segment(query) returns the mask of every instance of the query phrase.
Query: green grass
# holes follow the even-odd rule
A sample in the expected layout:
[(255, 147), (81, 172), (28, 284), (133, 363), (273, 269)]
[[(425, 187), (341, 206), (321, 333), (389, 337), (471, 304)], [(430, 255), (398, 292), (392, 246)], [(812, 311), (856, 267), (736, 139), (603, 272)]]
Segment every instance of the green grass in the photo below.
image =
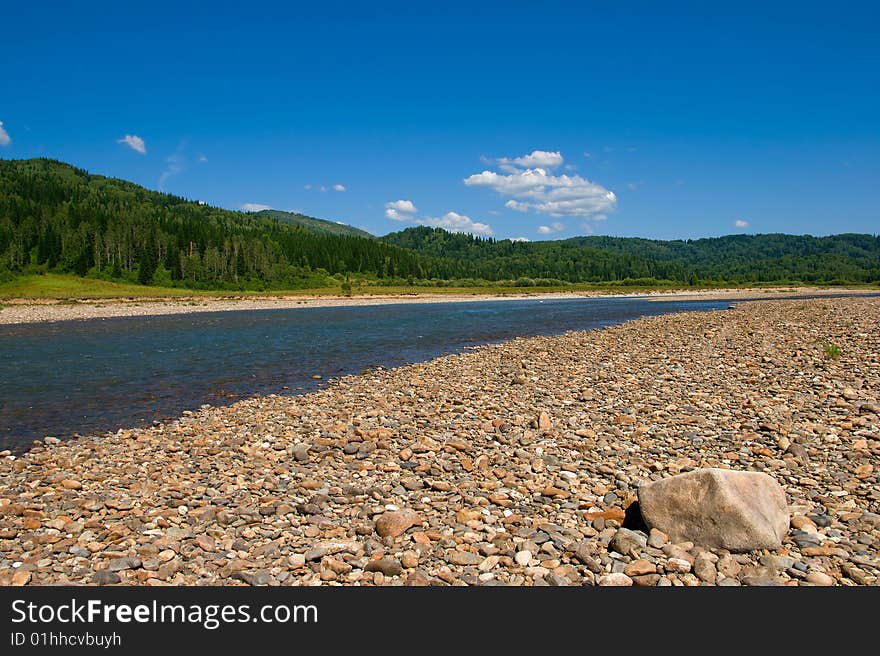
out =
[[(10, 282), (0, 283), (0, 299), (49, 299), (70, 300), (179, 297), (254, 297), (284, 295), (303, 296), (335, 296), (346, 295), (341, 285), (307, 289), (254, 291), (204, 290), (147, 286), (59, 274), (23, 275)], [(434, 294), (441, 295), (519, 294), (533, 294), (566, 291), (581, 291), (602, 289), (631, 292), (646, 291), (646, 288), (578, 284), (569, 286), (533, 287), (499, 286), (460, 287), (352, 285), (351, 296)]]
[(821, 342), (826, 357), (836, 360), (840, 357), (842, 353), (840, 348), (836, 344), (826, 341)]
[(46, 274), (21, 276), (10, 282), (0, 284), (0, 299), (21, 299), (25, 298), (42, 299), (64, 299), (115, 298), (149, 296), (189, 296), (200, 295), (200, 292), (175, 288), (147, 287), (135, 284), (111, 282), (96, 279), (76, 277), (71, 275)]
[[(237, 298), (271, 296), (341, 296), (346, 295), (341, 285), (306, 289), (254, 291), (204, 290), (147, 286), (129, 283), (112, 282), (69, 275), (47, 273), (40, 275), (23, 275), (9, 282), (0, 283), (0, 300), (43, 299), (71, 300), (148, 298), (233, 297)], [(681, 290), (712, 289), (703, 285), (692, 287), (687, 285), (665, 286), (632, 286), (610, 283), (580, 283), (568, 285), (546, 286), (445, 286), (441, 287), (414, 285), (389, 286), (352, 284), (351, 296), (402, 295), (428, 294), (445, 295), (506, 295), (539, 294), (561, 292), (597, 291), (612, 294)], [(759, 284), (737, 285), (722, 285), (726, 288), (769, 286)], [(795, 288), (799, 285), (784, 285), (789, 288)]]
[[(48, 274), (21, 276), (12, 281), (0, 284), (0, 299), (53, 299), (68, 300), (178, 297), (256, 297), (282, 295), (305, 296), (336, 296), (345, 295), (342, 285), (308, 289), (255, 291), (203, 290), (147, 286), (129, 283), (112, 282), (70, 275)], [(416, 286), (352, 285), (351, 296), (434, 294), (440, 295), (523, 294), (536, 294), (552, 292), (606, 290), (610, 292), (640, 292), (663, 288), (636, 287), (594, 284), (575, 284), (561, 286), (539, 287), (497, 286)]]

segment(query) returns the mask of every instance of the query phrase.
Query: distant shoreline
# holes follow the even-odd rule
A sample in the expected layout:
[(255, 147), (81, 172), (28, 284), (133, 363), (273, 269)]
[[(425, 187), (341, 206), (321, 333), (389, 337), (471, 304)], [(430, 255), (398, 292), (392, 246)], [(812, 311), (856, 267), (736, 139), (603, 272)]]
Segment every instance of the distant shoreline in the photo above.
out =
[(572, 298), (616, 298), (649, 297), (656, 301), (705, 300), (735, 300), (766, 295), (770, 298), (785, 296), (878, 294), (879, 289), (835, 287), (831, 288), (791, 286), (725, 289), (639, 291), (630, 293), (609, 293), (594, 290), (588, 291), (487, 294), (453, 294), (422, 292), (411, 294), (395, 294), (345, 297), (341, 296), (287, 296), (236, 298), (190, 297), (166, 298), (120, 298), (63, 300), (55, 299), (7, 299), (0, 308), (0, 325), (19, 324), (118, 317), (151, 316), (229, 311), (409, 304), (559, 299)]

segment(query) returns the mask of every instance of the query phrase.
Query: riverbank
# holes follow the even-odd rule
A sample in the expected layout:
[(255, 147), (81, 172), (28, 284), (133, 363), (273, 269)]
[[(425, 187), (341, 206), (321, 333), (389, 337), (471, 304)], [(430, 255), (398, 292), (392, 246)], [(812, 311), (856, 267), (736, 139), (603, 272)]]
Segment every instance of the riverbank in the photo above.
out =
[(422, 292), (410, 294), (375, 294), (353, 297), (317, 295), (271, 296), (232, 298), (199, 296), (195, 297), (72, 299), (7, 299), (0, 306), (0, 325), (11, 324), (118, 317), (149, 316), (211, 312), (323, 307), (432, 303), (497, 301), (531, 299), (543, 299), (647, 296), (659, 300), (735, 300), (747, 298), (770, 298), (782, 296), (837, 295), (877, 294), (880, 289), (870, 288), (766, 287), (760, 288), (687, 290), (663, 290), (628, 292), (611, 291), (531, 292), (495, 294), (478, 293), (470, 294), (433, 292)]
[[(318, 585), (592, 585), (877, 585), (880, 568), (880, 488), (876, 466), (880, 445), (880, 299), (847, 298), (744, 303), (729, 311), (684, 313), (640, 319), (600, 331), (518, 339), (423, 363), (335, 380), (326, 389), (299, 397), (263, 396), (220, 408), (207, 407), (160, 426), (35, 448), (18, 459), (0, 458), (0, 584), (60, 583)], [(739, 554), (619, 530), (640, 481), (658, 479), (701, 466), (768, 472), (785, 489), (793, 526), (780, 549)]]

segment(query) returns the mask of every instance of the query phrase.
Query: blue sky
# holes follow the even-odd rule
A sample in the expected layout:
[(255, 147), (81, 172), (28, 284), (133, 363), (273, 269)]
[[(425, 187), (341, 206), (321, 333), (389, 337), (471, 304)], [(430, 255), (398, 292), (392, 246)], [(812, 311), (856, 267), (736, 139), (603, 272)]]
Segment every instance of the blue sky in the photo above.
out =
[(616, 2), (392, 3), (213, 3), (161, 2), (13, 3), (3, 7), (0, 46), (0, 158), (53, 157), (89, 170), (228, 208), (268, 206), (346, 222), (380, 235), (422, 222), (504, 238), (549, 239), (589, 233), (657, 238), (693, 238), (744, 232), (810, 233), (880, 232), (880, 41), (875, 34), (880, 12), (869, 3), (698, 3)]

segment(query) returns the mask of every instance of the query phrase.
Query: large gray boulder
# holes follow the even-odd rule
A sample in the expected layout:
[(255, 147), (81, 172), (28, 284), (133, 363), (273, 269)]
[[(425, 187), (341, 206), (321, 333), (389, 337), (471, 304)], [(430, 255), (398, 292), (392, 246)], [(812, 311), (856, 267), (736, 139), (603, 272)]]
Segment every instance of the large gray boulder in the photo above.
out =
[(779, 548), (789, 526), (789, 515), (785, 493), (773, 478), (763, 473), (704, 468), (641, 485), (638, 490), (639, 508), (646, 524), (667, 534), (673, 542), (690, 541), (703, 546), (721, 548), (736, 552)]

